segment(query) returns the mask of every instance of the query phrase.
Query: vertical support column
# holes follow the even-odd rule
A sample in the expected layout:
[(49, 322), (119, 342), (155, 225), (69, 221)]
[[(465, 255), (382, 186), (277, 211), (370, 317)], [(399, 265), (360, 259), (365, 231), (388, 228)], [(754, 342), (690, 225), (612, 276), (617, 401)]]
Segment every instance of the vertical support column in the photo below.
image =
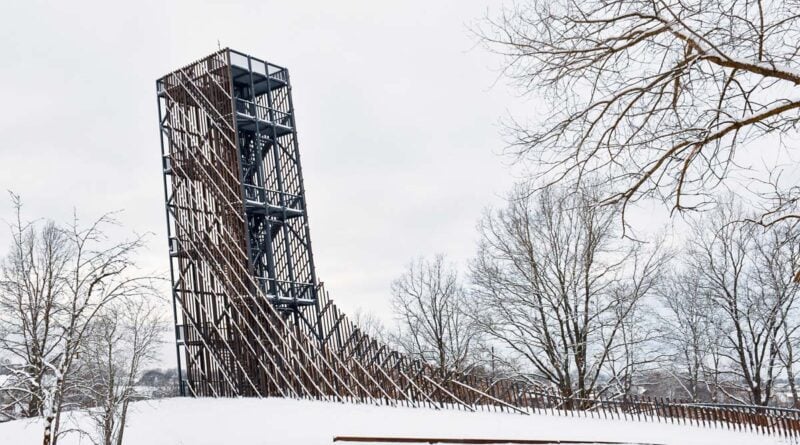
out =
[[(159, 96), (157, 100), (160, 135), (161, 159), (162, 164), (163, 190), (165, 202), (165, 215), (167, 222), (167, 233), (169, 250), (173, 251), (173, 243), (172, 224), (170, 224), (170, 213), (169, 204), (172, 199), (171, 189), (172, 185), (169, 179), (172, 173), (171, 166), (171, 159), (165, 151), (165, 137), (168, 142), (169, 137), (164, 134), (170, 130), (164, 124), (165, 120), (162, 107), (163, 98)], [(180, 396), (185, 396), (186, 394), (183, 376), (183, 368), (181, 358), (181, 349), (184, 339), (182, 328), (178, 321), (177, 294), (175, 286), (176, 279), (173, 261), (170, 259), (169, 264), (172, 302), (172, 306), (175, 341), (178, 384), (178, 391)], [(162, 81), (156, 81), (156, 87), (157, 91), (161, 91), (164, 87)], [(177, 248), (177, 239), (175, 239), (175, 248)]]

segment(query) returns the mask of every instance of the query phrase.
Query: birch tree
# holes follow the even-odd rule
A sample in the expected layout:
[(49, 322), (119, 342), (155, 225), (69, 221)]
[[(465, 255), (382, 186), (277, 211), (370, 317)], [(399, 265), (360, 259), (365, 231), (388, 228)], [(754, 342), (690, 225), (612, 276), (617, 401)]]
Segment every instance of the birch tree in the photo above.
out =
[(3, 392), (15, 394), (15, 402), (23, 404), (23, 415), (44, 417), (43, 445), (55, 444), (59, 438), (61, 416), (75, 386), (76, 359), (84, 346), (90, 327), (106, 305), (121, 298), (133, 298), (153, 294), (152, 279), (137, 272), (134, 259), (144, 240), (140, 237), (120, 242), (109, 240), (105, 231), (118, 224), (109, 213), (84, 226), (76, 215), (69, 224), (62, 226), (52, 222), (23, 222), (21, 200), (12, 194), (17, 222), (11, 225), (12, 243), (1, 268), (0, 297), (3, 336), (0, 345), (3, 353), (14, 359), (7, 367), (16, 375), (11, 383), (2, 388)]
[(60, 322), (63, 316), (62, 297), (66, 290), (65, 276), (69, 268), (71, 249), (67, 235), (51, 221), (38, 225), (22, 221), (21, 202), (18, 196), (12, 195), (12, 202), (15, 212), (15, 220), (9, 225), (12, 239), (10, 248), (0, 266), (0, 349), (7, 360), (3, 365), (10, 377), (0, 387), (5, 405), (2, 411), (25, 417), (41, 416), (45, 407), (45, 381), (52, 373), (51, 365), (57, 360), (63, 333)]

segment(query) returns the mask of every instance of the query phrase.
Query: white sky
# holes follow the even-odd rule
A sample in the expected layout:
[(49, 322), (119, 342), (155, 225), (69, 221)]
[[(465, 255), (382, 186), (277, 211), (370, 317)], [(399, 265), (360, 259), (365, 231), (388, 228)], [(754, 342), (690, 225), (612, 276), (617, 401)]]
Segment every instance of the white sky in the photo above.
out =
[[(349, 312), (359, 307), (388, 317), (389, 284), (414, 256), (443, 252), (462, 264), (475, 252), (475, 223), (483, 207), (495, 203), (513, 181), (497, 152), (504, 147), (499, 120), (510, 112), (518, 115), (529, 107), (501, 82), (495, 84), (500, 60), (477, 46), (467, 27), (485, 14), (489, 0), (379, 2), (375, 1), (313, 1), (151, 2), (66, 2), (6, 1), (0, 4), (0, 99), (0, 189), (11, 189), (22, 195), (28, 216), (66, 220), (75, 207), (87, 220), (109, 210), (124, 209), (119, 218), (129, 230), (154, 233), (141, 261), (146, 268), (167, 271), (167, 256), (155, 88), (155, 78), (216, 50), (219, 43), (290, 68), (317, 270), (332, 296)], [(0, 219), (10, 219), (10, 201), (0, 196)], [(0, 255), (6, 249), (8, 233), (0, 233)]]

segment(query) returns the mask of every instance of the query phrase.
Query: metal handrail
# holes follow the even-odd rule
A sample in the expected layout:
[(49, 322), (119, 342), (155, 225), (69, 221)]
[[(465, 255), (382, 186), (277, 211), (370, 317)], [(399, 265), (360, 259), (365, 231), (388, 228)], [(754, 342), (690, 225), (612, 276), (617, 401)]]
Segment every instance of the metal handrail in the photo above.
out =
[[(258, 200), (260, 202), (264, 202), (283, 205), (296, 204), (302, 199), (301, 195), (294, 194), (280, 191), (252, 184), (244, 184), (245, 194), (245, 198), (248, 199)], [(274, 197), (278, 199), (266, 199)]]
[(241, 114), (261, 120), (289, 127), (291, 126), (291, 114), (266, 106), (261, 105), (241, 98), (236, 98), (236, 111)]

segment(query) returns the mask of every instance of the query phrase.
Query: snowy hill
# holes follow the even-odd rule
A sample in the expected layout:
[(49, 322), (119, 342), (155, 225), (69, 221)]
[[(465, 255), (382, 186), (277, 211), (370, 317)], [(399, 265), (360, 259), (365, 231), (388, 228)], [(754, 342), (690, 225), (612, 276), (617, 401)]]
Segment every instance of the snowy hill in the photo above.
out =
[[(647, 422), (633, 422), (553, 416), (463, 412), (332, 403), (283, 399), (201, 399), (178, 398), (135, 403), (124, 439), (127, 445), (212, 445), (231, 444), (264, 445), (281, 444), (314, 445), (331, 444), (334, 436), (413, 437), (571, 440), (604, 441), (680, 445), (702, 444), (751, 445), (792, 443), (787, 440), (749, 433)], [(0, 444), (41, 444), (41, 423), (35, 419), (0, 424)], [(59, 441), (61, 445), (91, 444), (90, 440), (72, 434)], [(72, 420), (82, 422), (80, 413)]]

